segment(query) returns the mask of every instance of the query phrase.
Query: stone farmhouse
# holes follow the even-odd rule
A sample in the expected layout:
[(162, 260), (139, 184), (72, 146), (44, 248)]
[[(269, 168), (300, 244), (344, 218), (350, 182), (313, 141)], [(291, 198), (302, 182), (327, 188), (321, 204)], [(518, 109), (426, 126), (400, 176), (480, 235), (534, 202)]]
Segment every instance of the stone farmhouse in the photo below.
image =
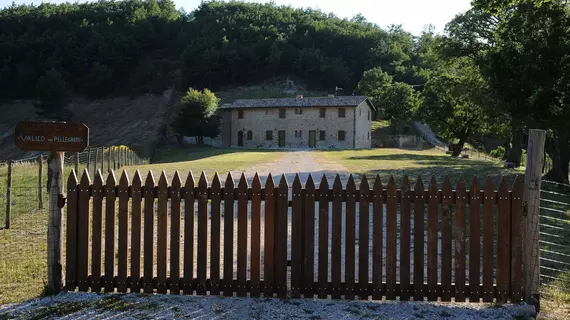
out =
[(243, 99), (221, 106), (222, 128), (221, 132), (222, 146), (229, 147), (260, 148), (280, 148), (359, 149), (371, 147), (371, 120), (376, 109), (366, 96), (349, 96), (305, 97), (299, 96), (295, 98), (253, 99)]

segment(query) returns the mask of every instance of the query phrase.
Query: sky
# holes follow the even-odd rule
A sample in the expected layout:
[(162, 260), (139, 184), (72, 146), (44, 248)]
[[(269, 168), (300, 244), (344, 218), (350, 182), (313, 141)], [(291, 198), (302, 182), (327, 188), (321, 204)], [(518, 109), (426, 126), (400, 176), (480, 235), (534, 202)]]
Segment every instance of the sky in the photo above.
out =
[[(384, 28), (392, 24), (401, 24), (404, 29), (416, 35), (420, 34), (429, 23), (435, 27), (435, 31), (439, 33), (443, 32), (445, 25), (457, 14), (466, 11), (470, 8), (470, 0), (272, 0), (279, 5), (290, 5), (294, 7), (317, 8), (325, 12), (332, 12), (336, 15), (343, 18), (350, 18), (360, 12), (367, 20)], [(30, 3), (39, 4), (43, 2), (61, 3), (67, 0), (0, 0), (0, 8), (8, 6), (13, 2), (17, 4)], [(194, 10), (203, 0), (173, 0), (178, 8), (183, 8), (187, 12)], [(270, 2), (270, 0), (247, 0), (251, 2)]]

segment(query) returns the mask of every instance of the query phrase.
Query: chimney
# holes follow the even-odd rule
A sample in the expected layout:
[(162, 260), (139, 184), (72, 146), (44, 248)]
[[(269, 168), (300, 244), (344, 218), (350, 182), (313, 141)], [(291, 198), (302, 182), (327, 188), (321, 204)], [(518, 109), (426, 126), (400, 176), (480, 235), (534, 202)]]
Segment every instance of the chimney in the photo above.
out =
[(298, 98), (302, 99), (303, 97), (303, 95), (297, 95), (296, 99), (297, 98)]

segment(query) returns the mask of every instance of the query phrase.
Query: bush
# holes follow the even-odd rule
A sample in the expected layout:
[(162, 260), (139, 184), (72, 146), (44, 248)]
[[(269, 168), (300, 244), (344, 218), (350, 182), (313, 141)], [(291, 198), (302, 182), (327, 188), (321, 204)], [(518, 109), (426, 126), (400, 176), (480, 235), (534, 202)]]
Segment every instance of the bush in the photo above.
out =
[(493, 158), (503, 159), (505, 155), (505, 148), (502, 146), (498, 146), (496, 149), (491, 151), (489, 155)]

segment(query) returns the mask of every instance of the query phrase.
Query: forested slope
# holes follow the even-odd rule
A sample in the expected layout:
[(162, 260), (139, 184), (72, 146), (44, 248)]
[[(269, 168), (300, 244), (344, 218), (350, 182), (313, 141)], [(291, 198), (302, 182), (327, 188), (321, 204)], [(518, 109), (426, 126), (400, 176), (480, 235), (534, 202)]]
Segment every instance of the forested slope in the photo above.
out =
[(66, 93), (86, 95), (93, 98), (150, 92), (159, 93), (174, 84), (179, 88), (204, 87), (216, 90), (223, 86), (255, 83), (284, 74), (296, 76), (306, 80), (312, 88), (334, 90), (335, 86), (344, 87), (349, 94), (366, 70), (377, 66), (395, 76), (397, 80), (414, 84), (422, 81), (412, 68), (420, 64), (420, 50), (411, 35), (397, 27), (385, 31), (358, 16), (349, 21), (318, 11), (264, 4), (233, 2), (205, 2), (195, 11), (188, 13), (178, 11), (171, 0), (129, 0), (123, 1), (10, 6), (0, 11), (0, 99), (39, 98), (43, 91), (41, 78), (55, 79), (65, 86)]

